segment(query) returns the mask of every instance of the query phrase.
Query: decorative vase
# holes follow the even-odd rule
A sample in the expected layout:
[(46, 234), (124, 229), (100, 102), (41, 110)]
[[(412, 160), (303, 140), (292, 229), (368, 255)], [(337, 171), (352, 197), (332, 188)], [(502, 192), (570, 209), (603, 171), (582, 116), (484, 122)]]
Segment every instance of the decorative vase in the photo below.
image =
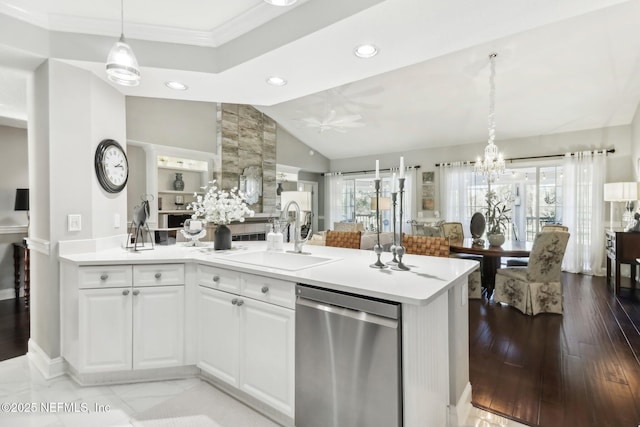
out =
[(214, 235), (214, 250), (226, 250), (231, 249), (232, 243), (232, 234), (230, 228), (223, 224), (219, 224), (216, 228)]
[(183, 173), (177, 173), (175, 174), (176, 176), (175, 180), (173, 183), (173, 187), (175, 191), (183, 191), (184, 189), (184, 182), (182, 178)]
[(500, 246), (505, 242), (505, 238), (504, 234), (500, 233), (495, 233), (491, 234), (488, 234), (487, 237), (490, 244), (490, 246)]

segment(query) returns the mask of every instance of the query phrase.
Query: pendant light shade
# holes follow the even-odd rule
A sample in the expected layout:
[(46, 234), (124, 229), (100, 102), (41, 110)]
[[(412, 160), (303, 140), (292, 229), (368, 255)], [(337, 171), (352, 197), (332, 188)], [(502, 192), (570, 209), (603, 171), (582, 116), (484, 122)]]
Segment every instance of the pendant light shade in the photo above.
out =
[(296, 0), (264, 0), (266, 3), (277, 6), (288, 6), (292, 5), (298, 1)]
[(111, 81), (124, 86), (138, 86), (141, 76), (137, 60), (131, 48), (125, 41), (123, 27), (123, 0), (121, 0), (121, 34), (120, 38), (111, 49), (108, 55), (106, 66), (107, 77)]

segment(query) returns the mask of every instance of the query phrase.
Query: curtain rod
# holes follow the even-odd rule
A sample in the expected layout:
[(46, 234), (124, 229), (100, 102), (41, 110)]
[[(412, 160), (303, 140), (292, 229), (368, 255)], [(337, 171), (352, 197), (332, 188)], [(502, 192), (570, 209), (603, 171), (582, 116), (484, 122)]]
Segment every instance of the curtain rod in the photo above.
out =
[[(340, 174), (340, 175), (363, 174), (371, 173), (375, 173), (375, 170), (364, 170), (360, 171), (340, 172), (335, 172), (321, 173), (321, 176), (328, 176)], [(387, 168), (383, 169), (379, 169), (379, 172), (387, 172), (399, 170), (399, 168)], [(421, 165), (418, 165), (414, 166), (409, 166), (405, 168), (409, 170), (412, 169), (420, 169)]]
[[(553, 158), (564, 157), (566, 154), (555, 154), (551, 155), (547, 155), (533, 156), (523, 157), (511, 158), (505, 159), (505, 162), (511, 162), (519, 160), (544, 159), (542, 158)], [(615, 148), (605, 150), (607, 154), (611, 153), (615, 153)], [(438, 167), (446, 164), (436, 163), (435, 166)], [(475, 161), (470, 161), (469, 164), (475, 164)], [(570, 153), (571, 157), (575, 153)]]

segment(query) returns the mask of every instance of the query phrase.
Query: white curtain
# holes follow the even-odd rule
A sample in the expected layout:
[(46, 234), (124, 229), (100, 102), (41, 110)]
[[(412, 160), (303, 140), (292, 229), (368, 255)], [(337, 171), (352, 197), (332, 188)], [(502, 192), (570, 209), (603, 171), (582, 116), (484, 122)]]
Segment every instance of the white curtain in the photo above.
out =
[(414, 168), (410, 168), (405, 171), (405, 179), (403, 201), (403, 217), (402, 232), (409, 234), (412, 234), (412, 227), (410, 221), (412, 220), (413, 202), (416, 198), (415, 190), (416, 186), (415, 184), (416, 176)]
[(563, 169), (563, 205), (564, 213), (563, 224), (568, 226), (571, 234), (562, 265), (563, 270), (573, 273), (581, 273), (600, 276), (606, 274), (603, 267), (604, 259), (604, 207), (603, 190), (606, 174), (606, 152), (591, 152), (588, 151), (565, 155)]
[(339, 173), (325, 174), (325, 229), (333, 229), (334, 222), (339, 222), (343, 220), (343, 176)]
[(473, 182), (473, 168), (471, 164), (459, 162), (445, 164), (441, 164), (439, 168), (440, 196), (440, 214), (441, 218), (449, 222), (461, 222), (465, 228), (468, 236), (469, 234), (470, 215), (468, 207), (467, 189)]

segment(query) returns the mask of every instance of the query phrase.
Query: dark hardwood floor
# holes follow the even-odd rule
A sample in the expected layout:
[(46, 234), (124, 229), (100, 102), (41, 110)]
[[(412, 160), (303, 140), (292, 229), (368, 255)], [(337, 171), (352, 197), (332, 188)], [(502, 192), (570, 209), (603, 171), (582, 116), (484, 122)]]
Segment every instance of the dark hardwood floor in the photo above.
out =
[[(620, 297), (616, 298), (606, 286), (604, 278), (569, 274), (564, 274), (564, 315), (543, 314), (533, 317), (524, 315), (518, 311), (486, 300), (470, 300), (470, 379), (473, 391), (472, 402), (476, 406), (532, 426), (551, 427), (577, 426), (582, 427), (637, 427), (640, 423), (640, 290), (623, 289)], [(26, 354), (29, 335), (29, 312), (24, 307), (24, 300), (0, 300), (0, 361)]]
[(27, 353), (27, 345), (30, 334), (30, 323), (29, 310), (25, 309), (24, 298), (17, 300), (13, 299), (5, 300), (0, 300), (0, 361), (23, 355)]
[(532, 426), (551, 427), (577, 426), (582, 427), (640, 427), (640, 290), (623, 289), (620, 296), (616, 298), (606, 285), (605, 278), (563, 273), (564, 315), (543, 314), (533, 317), (524, 315), (515, 309), (485, 300), (470, 300), (470, 379), (472, 386), (472, 403), (476, 406)]

